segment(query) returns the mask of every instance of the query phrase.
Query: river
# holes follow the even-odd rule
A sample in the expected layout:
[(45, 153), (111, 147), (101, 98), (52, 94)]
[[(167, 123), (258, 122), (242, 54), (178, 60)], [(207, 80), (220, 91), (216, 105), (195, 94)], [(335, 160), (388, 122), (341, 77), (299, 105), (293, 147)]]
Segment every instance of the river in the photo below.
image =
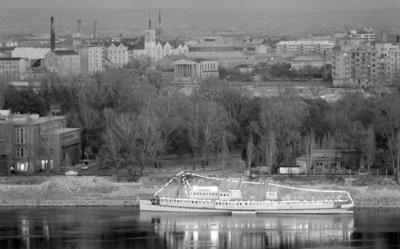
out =
[(291, 215), (233, 216), (221, 215), (165, 214), (141, 213), (135, 208), (68, 208), (36, 209), (10, 209), (0, 209), (0, 249), (124, 249), (133, 248), (137, 249), (166, 248), (223, 248), (227, 249), (260, 248), (296, 249), (305, 248), (333, 248), (337, 249), (352, 248), (400, 248), (400, 211), (388, 210), (381, 211), (373, 210), (358, 211), (354, 215)]

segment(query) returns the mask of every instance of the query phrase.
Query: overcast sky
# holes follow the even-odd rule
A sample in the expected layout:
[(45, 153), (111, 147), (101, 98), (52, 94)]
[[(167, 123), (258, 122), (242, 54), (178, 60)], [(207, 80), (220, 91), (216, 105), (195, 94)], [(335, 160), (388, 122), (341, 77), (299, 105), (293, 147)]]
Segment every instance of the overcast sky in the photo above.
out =
[(1, 4), (0, 8), (83, 8), (106, 9), (110, 8), (115, 9), (146, 9), (150, 8), (187, 9), (251, 9), (260, 10), (283, 11), (305, 11), (309, 12), (320, 11), (400, 11), (400, 0), (1, 0)]

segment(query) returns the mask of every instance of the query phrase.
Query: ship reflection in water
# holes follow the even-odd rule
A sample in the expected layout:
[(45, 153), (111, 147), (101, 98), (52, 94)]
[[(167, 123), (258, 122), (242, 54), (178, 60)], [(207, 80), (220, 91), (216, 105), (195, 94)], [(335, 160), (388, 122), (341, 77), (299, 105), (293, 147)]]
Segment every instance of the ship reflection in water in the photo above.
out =
[(309, 248), (317, 246), (349, 246), (354, 227), (354, 220), (353, 216), (338, 216), (334, 215), (318, 216), (307, 215), (303, 216), (211, 216), (187, 214), (182, 215), (141, 213), (140, 218), (142, 222), (151, 221), (154, 231), (165, 241), (168, 248), (255, 248)]
[(343, 249), (352, 248), (375, 248), (379, 249), (392, 248), (400, 248), (400, 211), (391, 212), (361, 211), (351, 215), (319, 215), (289, 216), (251, 215), (247, 216), (179, 214), (172, 214), (141, 212), (132, 208), (69, 208), (47, 209), (13, 209), (0, 209), (0, 249), (140, 249), (221, 248), (225, 249), (262, 248), (296, 249), (325, 248)]

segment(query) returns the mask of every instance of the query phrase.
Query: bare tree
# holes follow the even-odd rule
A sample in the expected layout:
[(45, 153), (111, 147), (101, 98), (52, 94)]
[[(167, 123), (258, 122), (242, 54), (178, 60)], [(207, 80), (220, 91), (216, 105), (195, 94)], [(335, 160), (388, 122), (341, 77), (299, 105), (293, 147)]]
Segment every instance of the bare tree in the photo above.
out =
[(272, 169), (273, 165), (276, 160), (276, 156), (277, 150), (275, 135), (273, 130), (269, 130), (267, 138), (265, 142), (265, 156), (268, 168), (269, 168), (269, 175), (273, 174), (272, 173)]
[(262, 143), (270, 152), (275, 151), (275, 153), (265, 153), (266, 157), (266, 163), (272, 159), (273, 163), (270, 162), (270, 166), (277, 165), (285, 159), (289, 159), (294, 154), (289, 154), (286, 152), (289, 147), (293, 153), (295, 145), (301, 143), (301, 137), (299, 132), (299, 128), (302, 124), (302, 121), (305, 117), (305, 107), (304, 103), (296, 99), (286, 96), (282, 96), (277, 98), (265, 100), (262, 104), (259, 116), (259, 122), (252, 126), (253, 128), (264, 142)]
[(128, 113), (117, 114), (113, 110), (107, 109), (104, 112), (106, 123), (106, 129), (104, 136), (106, 142), (105, 149), (107, 161), (116, 166), (117, 173), (122, 169), (128, 170), (127, 171), (131, 180), (137, 180), (142, 173), (145, 167), (150, 164), (156, 162), (159, 154), (163, 149), (163, 145), (159, 128), (160, 124), (159, 120), (154, 114), (151, 109), (146, 109), (139, 115)]
[(377, 104), (377, 109), (380, 110), (378, 125), (379, 126), (379, 130), (383, 136), (387, 139), (387, 143), (388, 151), (390, 155), (390, 159), (393, 170), (397, 179), (399, 178), (400, 158), (400, 120), (400, 97), (398, 93), (393, 93), (386, 96), (380, 100)]
[(313, 151), (315, 147), (315, 136), (312, 128), (310, 134), (306, 135), (304, 138), (304, 146), (305, 154), (306, 154), (308, 158), (307, 167), (306, 172), (307, 170), (307, 174), (309, 174), (312, 168), (313, 159), (312, 156)]
[(367, 162), (367, 166), (368, 174), (372, 173), (371, 172), (371, 166), (373, 165), (375, 156), (376, 144), (375, 138), (375, 134), (374, 130), (372, 126), (370, 126), (367, 131), (365, 142), (365, 153)]
[(184, 127), (188, 130), (193, 151), (201, 154), (203, 166), (208, 165), (209, 157), (210, 148), (216, 146), (221, 138), (222, 133), (226, 131), (226, 126), (228, 122), (228, 117), (225, 109), (214, 102), (210, 100), (204, 100), (200, 98), (192, 97), (182, 109), (183, 113), (183, 121)]

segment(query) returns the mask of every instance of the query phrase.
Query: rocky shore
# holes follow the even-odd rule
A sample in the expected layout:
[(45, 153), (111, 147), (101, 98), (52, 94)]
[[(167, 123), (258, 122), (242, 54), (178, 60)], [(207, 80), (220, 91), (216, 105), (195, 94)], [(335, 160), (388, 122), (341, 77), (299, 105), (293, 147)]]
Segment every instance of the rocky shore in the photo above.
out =
[[(139, 199), (148, 198), (163, 184), (165, 179), (144, 178), (138, 183), (119, 183), (114, 181), (110, 178), (104, 177), (85, 176), (77, 177), (54, 176), (50, 177), (45, 177), (39, 181), (26, 183), (24, 182), (17, 184), (13, 181), (2, 179), (0, 181), (0, 207), (80, 207), (87, 206), (98, 207), (109, 206), (118, 207), (137, 206)], [(356, 181), (350, 184), (342, 181), (319, 184), (307, 182), (307, 185), (297, 181), (284, 181), (284, 183), (303, 187), (315, 187), (327, 189), (339, 189), (349, 191), (353, 197), (357, 208), (400, 208), (400, 186), (395, 182), (387, 179), (379, 181), (368, 181), (370, 184), (366, 186)]]

